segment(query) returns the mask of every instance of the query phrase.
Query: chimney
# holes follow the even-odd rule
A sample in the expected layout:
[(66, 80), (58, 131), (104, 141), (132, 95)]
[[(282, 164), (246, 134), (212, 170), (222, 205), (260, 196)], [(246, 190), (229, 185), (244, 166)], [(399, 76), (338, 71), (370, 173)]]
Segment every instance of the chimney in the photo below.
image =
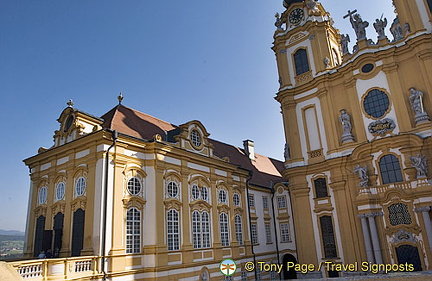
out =
[(254, 141), (250, 140), (244, 140), (243, 142), (245, 154), (252, 160), (255, 160), (254, 147)]

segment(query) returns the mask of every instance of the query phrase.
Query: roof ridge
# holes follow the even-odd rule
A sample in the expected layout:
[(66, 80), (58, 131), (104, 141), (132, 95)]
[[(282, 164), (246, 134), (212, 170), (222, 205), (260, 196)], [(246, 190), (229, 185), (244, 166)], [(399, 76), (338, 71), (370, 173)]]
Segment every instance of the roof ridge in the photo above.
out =
[(143, 112), (127, 106), (120, 104), (122, 106), (128, 109), (139, 113), (147, 116), (162, 122), (170, 125), (176, 127), (178, 127), (178, 125), (173, 124), (169, 122), (153, 116), (149, 114)]

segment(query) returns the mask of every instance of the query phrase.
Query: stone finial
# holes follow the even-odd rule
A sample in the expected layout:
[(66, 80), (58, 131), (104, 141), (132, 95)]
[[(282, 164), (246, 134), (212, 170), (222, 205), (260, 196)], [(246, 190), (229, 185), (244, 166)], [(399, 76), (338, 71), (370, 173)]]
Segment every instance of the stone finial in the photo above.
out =
[(122, 101), (124, 97), (123, 96), (121, 91), (118, 97), (119, 104), (121, 104)]
[(67, 103), (68, 107), (73, 107), (74, 105), (74, 103), (72, 99), (70, 99)]

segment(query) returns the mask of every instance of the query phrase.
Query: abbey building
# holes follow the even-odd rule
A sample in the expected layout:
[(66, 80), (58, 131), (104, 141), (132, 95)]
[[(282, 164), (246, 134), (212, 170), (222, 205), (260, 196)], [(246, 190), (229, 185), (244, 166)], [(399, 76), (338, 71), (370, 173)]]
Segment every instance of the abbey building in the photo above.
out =
[[(414, 270), (432, 270), (432, 227), (431, 220), (432, 186), (429, 169), (432, 158), (432, 77), (432, 2), (427, 0), (393, 0), (396, 14), (394, 19), (363, 19), (357, 10), (347, 12), (345, 20), (355, 30), (356, 38), (341, 34), (334, 26), (331, 16), (318, 1), (284, 0), (285, 11), (276, 17), (273, 49), (277, 60), (280, 86), (276, 99), (281, 105), (286, 140), (285, 169), (282, 175), (288, 180), (293, 210), (298, 262), (305, 264), (318, 264), (323, 261), (338, 264), (351, 264), (364, 261), (376, 264), (412, 264)], [(347, 276), (350, 272), (320, 270), (308, 273), (309, 277)], [(376, 34), (365, 34), (369, 24), (374, 27)], [(390, 26), (390, 34), (386, 34), (385, 26)], [(355, 44), (351, 50), (348, 45), (350, 41)]]
[[(31, 180), (27, 237), (25, 256), (31, 258), (50, 251), (57, 259), (47, 260), (46, 265), (29, 269), (39, 268), (35, 276), (49, 276), (51, 280), (101, 278), (112, 280), (219, 280), (225, 276), (221, 273), (220, 262), (227, 258), (234, 260), (238, 267), (234, 275), (227, 276), (227, 279), (255, 280), (260, 278), (275, 279), (277, 272), (244, 271), (244, 263), (255, 260), (278, 264), (278, 260), (296, 260), (291, 205), (287, 184), (280, 175), (284, 163), (255, 153), (254, 141), (246, 140), (241, 148), (212, 139), (203, 124), (196, 120), (177, 126), (122, 105), (120, 96), (118, 105), (100, 117), (79, 111), (71, 100), (58, 118), (59, 128), (54, 135), (54, 144), (50, 149), (40, 148), (38, 154), (25, 160), (31, 171)], [(26, 276), (27, 267), (19, 265), (18, 269)]]

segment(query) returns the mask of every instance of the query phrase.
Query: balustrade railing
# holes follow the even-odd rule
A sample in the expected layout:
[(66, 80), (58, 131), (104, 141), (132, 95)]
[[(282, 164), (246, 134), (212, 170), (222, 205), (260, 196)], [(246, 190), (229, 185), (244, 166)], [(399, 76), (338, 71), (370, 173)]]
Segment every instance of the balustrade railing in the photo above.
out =
[(49, 277), (57, 275), (68, 280), (76, 280), (89, 279), (99, 274), (98, 270), (100, 262), (100, 257), (96, 256), (87, 256), (83, 257), (60, 258), (48, 259), (25, 260), (10, 262), (21, 276), (24, 279), (31, 279), (32, 281), (45, 280)]

